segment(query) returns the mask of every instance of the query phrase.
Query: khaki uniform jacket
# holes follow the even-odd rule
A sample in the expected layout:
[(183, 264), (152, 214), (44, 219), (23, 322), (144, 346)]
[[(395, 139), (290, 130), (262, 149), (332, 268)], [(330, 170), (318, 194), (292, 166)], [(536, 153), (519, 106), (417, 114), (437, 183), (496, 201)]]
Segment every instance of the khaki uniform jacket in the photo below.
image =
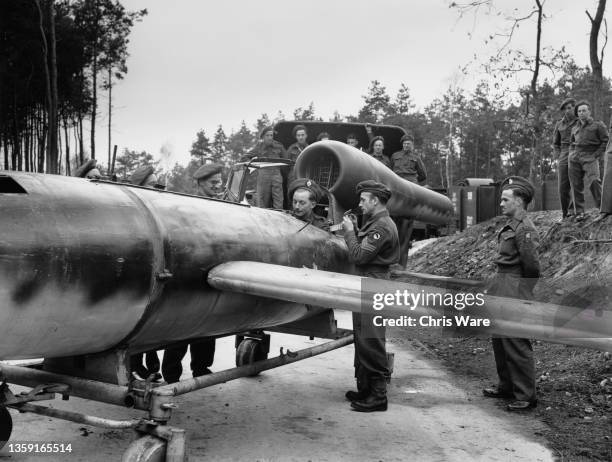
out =
[(608, 140), (608, 132), (605, 125), (600, 121), (595, 121), (589, 117), (584, 125), (579, 121), (573, 126), (570, 139), (570, 156), (577, 155), (591, 156), (595, 159), (599, 158), (604, 153)]
[(527, 294), (531, 293), (540, 275), (540, 266), (537, 251), (539, 244), (539, 235), (531, 220), (527, 216), (526, 211), (521, 211), (516, 217), (509, 220), (498, 233), (498, 255), (495, 261), (498, 268), (498, 273), (508, 273), (517, 277), (517, 284), (521, 284), (510, 291), (506, 288), (500, 287), (495, 291), (497, 295), (527, 298)]
[(309, 220), (301, 220), (307, 222), (311, 224), (316, 227), (325, 231), (329, 231), (330, 227), (330, 225), (329, 221), (325, 218), (319, 215), (313, 213), (311, 219)]
[(301, 146), (296, 142), (289, 146), (287, 150), (287, 158), (295, 162), (300, 153), (309, 145), (307, 143), (305, 146)]
[(394, 153), (391, 157), (390, 167), (398, 176), (411, 182), (420, 183), (426, 180), (427, 176), (426, 170), (423, 162), (420, 156), (413, 151), (409, 152), (403, 150)]
[(560, 120), (559, 120), (555, 126), (553, 134), (553, 151), (557, 160), (563, 154), (567, 154), (569, 150), (571, 134), (574, 127), (579, 120), (575, 117), (569, 117), (565, 116)]
[(389, 268), (387, 266), (399, 262), (399, 241), (397, 229), (395, 224), (390, 217), (387, 210), (383, 210), (368, 219), (357, 233), (348, 231), (344, 234), (344, 238), (348, 247), (350, 259), (356, 264), (358, 270), (365, 271), (367, 267), (372, 265)]
[(388, 167), (390, 166), (390, 163), (388, 157), (383, 154), (379, 155), (377, 155), (373, 153), (369, 154), (374, 158)]

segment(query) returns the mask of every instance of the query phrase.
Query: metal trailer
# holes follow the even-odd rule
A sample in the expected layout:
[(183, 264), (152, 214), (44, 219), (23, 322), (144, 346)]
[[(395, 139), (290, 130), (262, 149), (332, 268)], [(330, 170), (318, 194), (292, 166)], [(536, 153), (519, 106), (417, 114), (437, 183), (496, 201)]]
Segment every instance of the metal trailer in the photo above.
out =
[[(242, 366), (166, 385), (157, 384), (149, 380), (145, 382), (133, 382), (124, 386), (68, 375), (51, 373), (32, 367), (0, 364), (0, 450), (11, 437), (13, 425), (12, 417), (7, 408), (107, 429), (134, 430), (136, 438), (123, 454), (122, 462), (183, 462), (187, 460), (185, 430), (169, 425), (173, 410), (178, 408), (174, 401), (176, 397), (232, 380), (255, 375), (261, 372), (299, 361), (349, 345), (353, 342), (352, 332), (338, 330), (339, 338), (295, 352), (280, 350), (278, 357), (257, 361), (244, 361)], [(143, 410), (147, 414), (140, 419), (114, 420), (33, 404), (35, 402), (53, 400), (58, 393), (65, 401), (74, 396), (103, 403)], [(32, 388), (28, 392), (13, 394), (9, 387), (9, 383)]]

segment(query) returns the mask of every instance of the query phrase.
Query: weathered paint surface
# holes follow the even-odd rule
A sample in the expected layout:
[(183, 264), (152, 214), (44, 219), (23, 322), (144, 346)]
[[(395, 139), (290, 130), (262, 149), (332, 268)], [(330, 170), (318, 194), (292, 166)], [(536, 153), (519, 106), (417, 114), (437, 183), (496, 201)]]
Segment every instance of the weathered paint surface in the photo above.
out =
[(311, 313), (307, 306), (244, 295), (221, 292), (206, 285), (207, 271), (220, 263), (236, 260), (258, 261), (298, 267), (306, 266), (341, 272), (349, 269), (344, 241), (280, 212), (160, 191), (59, 176), (9, 172), (11, 176), (27, 193), (0, 193), (0, 359), (62, 356), (97, 352), (125, 344), (135, 351), (186, 339), (272, 326), (294, 321)]

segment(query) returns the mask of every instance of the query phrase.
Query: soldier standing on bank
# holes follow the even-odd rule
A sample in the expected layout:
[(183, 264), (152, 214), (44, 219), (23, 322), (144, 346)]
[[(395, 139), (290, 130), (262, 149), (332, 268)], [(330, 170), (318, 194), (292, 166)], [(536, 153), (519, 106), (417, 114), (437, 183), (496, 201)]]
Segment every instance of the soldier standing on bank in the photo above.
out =
[[(534, 187), (523, 177), (510, 177), (504, 181), (502, 188), (501, 207), (502, 213), (510, 219), (498, 233), (498, 255), (495, 261), (498, 269), (490, 290), (491, 295), (524, 299), (532, 299), (534, 288), (540, 275), (540, 267), (537, 252), (539, 240), (537, 230), (527, 215), (526, 209), (534, 195)], [(506, 407), (510, 411), (527, 410), (537, 405), (535, 385), (535, 368), (532, 345), (529, 339), (519, 338), (493, 337), (492, 341), (499, 381), (497, 388), (489, 388), (482, 390), (485, 397), (502, 398), (514, 400)]]
[[(399, 261), (399, 241), (396, 226), (389, 215), (386, 205), (392, 192), (384, 185), (371, 180), (359, 182), (355, 190), (360, 197), (359, 205), (363, 212), (365, 222), (361, 228), (357, 229), (356, 219), (345, 216), (343, 220), (344, 237), (349, 251), (349, 257), (355, 264), (358, 275), (385, 280), (389, 275), (389, 266)], [(385, 341), (385, 326), (374, 326), (372, 313), (353, 313), (353, 324), (355, 351), (354, 365), (358, 391), (347, 391), (346, 396), (354, 410), (362, 412), (387, 411), (386, 380), (389, 372)]]
[[(194, 378), (209, 374), (211, 373), (210, 367), (213, 365), (216, 346), (216, 341), (214, 337), (197, 340), (190, 343), (172, 347), (165, 350), (162, 366), (162, 372), (165, 380), (169, 383), (174, 383), (179, 381), (183, 370), (182, 365), (182, 361), (187, 352), (187, 348), (189, 347), (191, 358), (190, 367)], [(194, 173), (193, 178), (197, 181), (198, 187), (198, 195), (208, 198), (218, 198), (221, 191), (222, 181), (221, 175), (223, 166), (219, 164), (207, 164), (202, 166)]]
[[(420, 156), (414, 152), (414, 137), (410, 134), (406, 134), (401, 137), (402, 146), (402, 150), (392, 154), (389, 167), (400, 177), (408, 181), (418, 184), (423, 183), (427, 178), (426, 170), (423, 162)], [(394, 217), (397, 226), (400, 239), (400, 259), (399, 264), (402, 268), (406, 267), (410, 245), (410, 241), (414, 224), (414, 220), (401, 217)]]
[(571, 132), (578, 120), (574, 113), (576, 100), (572, 98), (567, 98), (562, 103), (559, 110), (564, 112), (563, 118), (557, 122), (553, 134), (553, 149), (555, 157), (557, 161), (558, 189), (562, 213), (562, 219), (571, 219), (574, 215), (574, 208), (570, 181), (569, 176), (569, 156)]
[(573, 193), (576, 216), (576, 221), (581, 221), (585, 219), (584, 210), (585, 205), (584, 196), (585, 187), (589, 188), (597, 207), (601, 206), (601, 186), (599, 160), (606, 148), (608, 140), (608, 132), (603, 122), (593, 120), (590, 114), (590, 104), (585, 101), (579, 101), (574, 110), (579, 120), (573, 128), (570, 139), (569, 168), (569, 178)]
[[(260, 168), (257, 175), (257, 204), (259, 207), (281, 209), (283, 208), (283, 181), (280, 168), (276, 167), (272, 168)], [(278, 158), (287, 159), (287, 154), (282, 144), (273, 139), (275, 132), (273, 127), (269, 126), (262, 129), (260, 136), (260, 141), (256, 147), (248, 153), (249, 158), (255, 157), (266, 158)]]
[(292, 203), (292, 211), (294, 216), (299, 219), (325, 231), (329, 231), (329, 223), (327, 219), (315, 213), (314, 209), (321, 197), (322, 192), (319, 186), (312, 180), (304, 178), (300, 178), (293, 181), (289, 186), (288, 191), (288, 195), (291, 199)]

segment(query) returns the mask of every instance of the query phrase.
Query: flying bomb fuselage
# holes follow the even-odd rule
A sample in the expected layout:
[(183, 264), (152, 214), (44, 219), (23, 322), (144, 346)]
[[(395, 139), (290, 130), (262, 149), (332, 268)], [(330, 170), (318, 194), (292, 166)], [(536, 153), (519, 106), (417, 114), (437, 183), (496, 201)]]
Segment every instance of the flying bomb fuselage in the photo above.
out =
[(122, 346), (134, 351), (142, 351), (190, 338), (218, 335), (280, 325), (311, 315), (313, 308), (293, 303), (216, 290), (206, 284), (207, 271), (221, 263), (236, 260), (255, 261), (295, 267), (317, 268), (340, 272), (350, 271), (346, 248), (343, 240), (281, 212), (197, 197), (113, 183), (97, 182), (62, 176), (6, 172), (0, 179), (0, 359), (54, 357), (98, 352)]

